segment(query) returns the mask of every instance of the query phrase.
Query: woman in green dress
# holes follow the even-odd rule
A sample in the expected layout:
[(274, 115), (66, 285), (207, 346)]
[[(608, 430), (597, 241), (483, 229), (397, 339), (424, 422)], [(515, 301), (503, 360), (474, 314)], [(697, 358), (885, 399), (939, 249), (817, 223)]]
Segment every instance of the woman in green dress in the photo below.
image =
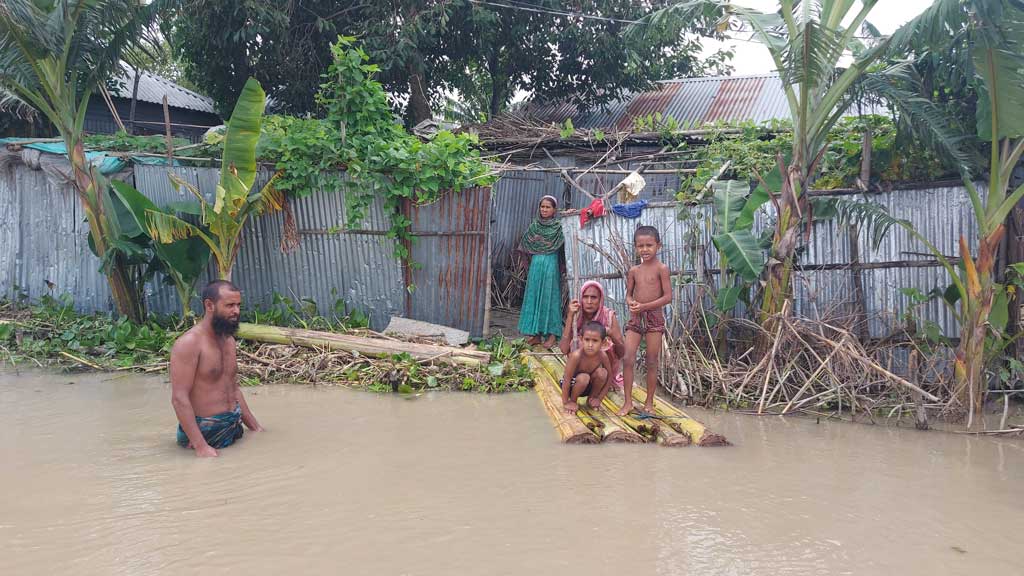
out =
[(529, 336), (528, 343), (534, 346), (542, 342), (545, 348), (550, 348), (556, 344), (556, 336), (562, 332), (561, 289), (558, 254), (564, 243), (560, 222), (555, 217), (557, 202), (553, 196), (544, 196), (540, 201), (538, 217), (530, 225), (523, 237), (521, 244), (523, 250), (532, 256), (528, 273), (525, 294), (518, 326), (519, 333)]

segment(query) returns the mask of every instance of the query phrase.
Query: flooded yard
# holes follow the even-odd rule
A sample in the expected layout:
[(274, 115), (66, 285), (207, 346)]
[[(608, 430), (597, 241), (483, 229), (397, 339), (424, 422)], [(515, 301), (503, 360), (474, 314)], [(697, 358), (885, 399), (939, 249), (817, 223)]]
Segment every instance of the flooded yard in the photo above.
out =
[(784, 575), (831, 574), (1024, 574), (1024, 556), (1017, 547), (1024, 514), (1024, 444), (1019, 440), (718, 413), (694, 413), (736, 446), (713, 449), (626, 445), (562, 446), (534, 393), (493, 396), (451, 393), (406, 397), (293, 385), (246, 389), (249, 403), (268, 432), (249, 434), (216, 459), (202, 460), (174, 444), (175, 421), (165, 377), (0, 372), (0, 575), (289, 574), (335, 573), (377, 575), (532, 574)]

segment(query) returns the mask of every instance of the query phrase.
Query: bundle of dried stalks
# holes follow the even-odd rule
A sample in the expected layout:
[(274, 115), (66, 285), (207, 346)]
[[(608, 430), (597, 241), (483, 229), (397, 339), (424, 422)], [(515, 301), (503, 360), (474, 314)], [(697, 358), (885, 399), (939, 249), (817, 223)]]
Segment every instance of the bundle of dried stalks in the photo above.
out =
[(782, 414), (801, 413), (818, 416), (839, 417), (848, 413), (854, 419), (861, 417), (873, 422), (878, 415), (889, 417), (911, 411), (916, 407), (941, 408), (952, 395), (945, 382), (939, 378), (922, 385), (915, 375), (909, 379), (894, 372), (891, 361), (896, 354), (896, 344), (867, 346), (847, 327), (823, 321), (815, 321), (780, 315), (767, 324), (775, 331), (769, 335), (757, 324), (744, 320), (730, 320), (729, 325), (762, 335), (770, 348), (759, 354), (753, 347), (723, 359), (708, 338), (701, 338), (698, 331), (678, 330), (683, 335), (669, 341), (664, 354), (669, 378), (662, 378), (662, 383), (673, 395), (707, 406), (727, 406), (750, 411), (757, 414)]

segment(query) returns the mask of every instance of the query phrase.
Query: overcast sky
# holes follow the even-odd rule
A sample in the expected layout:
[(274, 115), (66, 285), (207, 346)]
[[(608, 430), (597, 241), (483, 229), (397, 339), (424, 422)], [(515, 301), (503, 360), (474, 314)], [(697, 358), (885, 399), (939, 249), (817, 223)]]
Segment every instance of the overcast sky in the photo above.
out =
[[(704, 55), (709, 55), (724, 45), (733, 47), (735, 55), (731, 62), (734, 68), (733, 75), (743, 75), (760, 74), (773, 71), (775, 66), (766, 49), (759, 43), (734, 40), (723, 42), (704, 39)], [(889, 34), (924, 10), (933, 3), (932, 0), (880, 0), (867, 19), (884, 34)], [(778, 6), (775, 0), (734, 0), (736, 3), (765, 11)], [(745, 34), (741, 38), (748, 38), (750, 34)], [(856, 9), (850, 12), (856, 13)]]

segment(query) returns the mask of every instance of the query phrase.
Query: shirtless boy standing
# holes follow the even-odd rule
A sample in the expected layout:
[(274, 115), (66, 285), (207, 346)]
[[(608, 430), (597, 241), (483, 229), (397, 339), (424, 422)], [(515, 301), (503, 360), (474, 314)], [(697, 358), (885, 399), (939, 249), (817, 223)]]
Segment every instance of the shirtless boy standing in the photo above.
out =
[(578, 399), (582, 396), (588, 396), (588, 407), (597, 408), (607, 393), (610, 382), (611, 364), (607, 354), (601, 349), (606, 337), (605, 327), (598, 322), (592, 321), (583, 326), (580, 348), (569, 353), (567, 358), (562, 385), (562, 400), (565, 410), (570, 414), (575, 414), (578, 408)]
[(218, 280), (208, 284), (201, 294), (205, 311), (202, 321), (178, 338), (170, 352), (170, 376), (172, 388), (172, 405), (179, 421), (177, 440), (180, 445), (193, 448), (198, 457), (218, 457), (217, 450), (230, 445), (243, 435), (242, 423), (255, 433), (263, 430), (248, 407), (238, 382), (237, 373), (236, 346), (234, 336), (239, 324), (241, 297), (240, 291), (228, 281)]
[(665, 327), (664, 306), (672, 302), (672, 292), (668, 267), (659, 261), (657, 254), (661, 247), (660, 235), (655, 227), (641, 225), (634, 234), (634, 248), (641, 262), (629, 270), (627, 278), (626, 302), (630, 313), (630, 319), (625, 328), (625, 355), (623, 361), (624, 403), (617, 415), (626, 416), (633, 408), (632, 392), (637, 353), (642, 337), (646, 342), (646, 396), (643, 411), (653, 413), (658, 370), (658, 361), (662, 345), (662, 337)]

